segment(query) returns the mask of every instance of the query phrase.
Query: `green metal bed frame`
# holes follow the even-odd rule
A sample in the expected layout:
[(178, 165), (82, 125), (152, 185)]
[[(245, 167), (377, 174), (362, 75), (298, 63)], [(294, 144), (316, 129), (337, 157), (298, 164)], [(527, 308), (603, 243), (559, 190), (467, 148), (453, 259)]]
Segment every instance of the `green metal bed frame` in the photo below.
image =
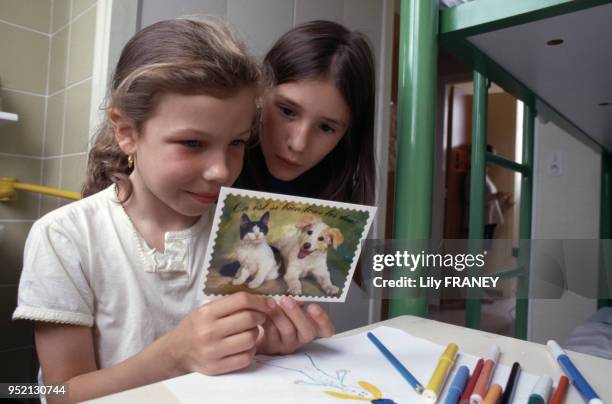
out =
[[(398, 138), (393, 235), (395, 239), (426, 240), (432, 237), (433, 168), (438, 47), (454, 55), (473, 68), (474, 95), (473, 100), (469, 227), (469, 238), (473, 240), (483, 239), (485, 196), (485, 169), (487, 162), (521, 174), (521, 186), (519, 238), (525, 241), (531, 239), (531, 226), (534, 150), (534, 133), (537, 95), (500, 66), (481, 52), (465, 38), (470, 36), (582, 10), (612, 2), (612, 0), (475, 0), (453, 8), (440, 10), (435, 0), (401, 0), (398, 108)], [(524, 104), (523, 119), (523, 154), (521, 164), (486, 152), (487, 130), (488, 84), (492, 80)], [(497, 273), (505, 278), (517, 277), (515, 337), (526, 340), (528, 308), (527, 290), (529, 282), (529, 252), (526, 248), (518, 247), (518, 267)], [(602, 146), (601, 239), (612, 239), (612, 157)], [(427, 316), (427, 296), (424, 290), (409, 298), (392, 300), (389, 307), (389, 317), (405, 314)], [(479, 329), (481, 315), (480, 290), (472, 288), (468, 293), (466, 307), (466, 326)], [(602, 253), (600, 257), (599, 296), (609, 296), (607, 288), (611, 258)], [(579, 131), (569, 120), (549, 105), (545, 105), (562, 125), (568, 125)], [(612, 299), (599, 298), (598, 306), (612, 306)]]

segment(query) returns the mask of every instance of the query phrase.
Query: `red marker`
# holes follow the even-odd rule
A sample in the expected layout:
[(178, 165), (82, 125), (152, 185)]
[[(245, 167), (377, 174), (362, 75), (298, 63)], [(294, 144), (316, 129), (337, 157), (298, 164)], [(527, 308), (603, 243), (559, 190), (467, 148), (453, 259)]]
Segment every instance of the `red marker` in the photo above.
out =
[(469, 379), (466, 387), (460, 399), (459, 404), (469, 404), (470, 397), (472, 393), (482, 370), (484, 364), (484, 360), (482, 358), (478, 360), (473, 372)]
[(567, 391), (568, 390), (569, 380), (566, 376), (561, 376), (554, 394), (551, 400), (550, 404), (561, 404), (564, 402)]

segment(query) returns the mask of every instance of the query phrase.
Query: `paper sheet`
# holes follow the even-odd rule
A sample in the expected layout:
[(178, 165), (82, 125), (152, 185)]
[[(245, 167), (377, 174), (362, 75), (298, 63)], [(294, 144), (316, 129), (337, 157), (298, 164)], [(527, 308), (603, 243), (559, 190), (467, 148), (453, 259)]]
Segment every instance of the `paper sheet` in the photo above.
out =
[[(377, 398), (392, 400), (386, 403), (417, 404), (422, 402), (421, 398), (408, 384), (367, 338), (365, 332), (354, 336), (317, 341), (309, 345), (306, 350), (285, 356), (256, 356), (256, 364), (245, 371), (212, 377), (194, 373), (165, 381), (166, 387), (184, 404), (208, 402), (215, 403), (285, 403), (297, 404), (325, 403), (334, 404), (368, 402)], [(380, 327), (372, 331), (422, 384), (426, 385), (445, 347), (411, 335), (403, 331), (388, 327)], [(525, 403), (538, 377), (525, 372), (521, 372), (513, 403)], [(479, 358), (460, 352), (450, 377), (452, 378), (460, 365), (467, 365), (472, 371)], [(505, 386), (510, 371), (510, 367), (498, 365), (492, 382)], [(335, 397), (325, 392), (340, 393), (348, 398)], [(439, 403), (447, 396), (445, 389)], [(374, 392), (381, 391), (378, 398)]]

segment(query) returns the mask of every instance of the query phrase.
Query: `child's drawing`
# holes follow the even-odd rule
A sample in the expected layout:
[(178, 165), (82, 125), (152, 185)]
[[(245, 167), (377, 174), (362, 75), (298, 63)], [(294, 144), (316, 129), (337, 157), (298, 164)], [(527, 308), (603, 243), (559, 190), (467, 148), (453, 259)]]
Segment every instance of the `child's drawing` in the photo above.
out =
[(360, 396), (356, 396), (332, 391), (325, 391), (325, 393), (333, 397), (341, 399), (349, 400), (368, 401), (373, 404), (397, 404), (392, 399), (382, 398), (382, 392), (375, 386), (365, 381), (358, 381), (358, 383), (362, 388), (366, 390), (372, 394), (372, 398), (368, 398)]
[(256, 359), (257, 362), (266, 366), (270, 366), (298, 373), (301, 377), (293, 382), (296, 384), (325, 387), (335, 389), (340, 391), (326, 390), (322, 392), (334, 398), (346, 400), (366, 401), (375, 404), (397, 404), (393, 400), (384, 398), (380, 389), (374, 385), (365, 381), (357, 381), (358, 386), (354, 385), (348, 384), (346, 380), (349, 370), (341, 369), (336, 370), (333, 374), (325, 371), (318, 367), (311, 355), (304, 353), (302, 354), (308, 359), (302, 368), (297, 368), (280, 365), (273, 363), (274, 359), (268, 360)]

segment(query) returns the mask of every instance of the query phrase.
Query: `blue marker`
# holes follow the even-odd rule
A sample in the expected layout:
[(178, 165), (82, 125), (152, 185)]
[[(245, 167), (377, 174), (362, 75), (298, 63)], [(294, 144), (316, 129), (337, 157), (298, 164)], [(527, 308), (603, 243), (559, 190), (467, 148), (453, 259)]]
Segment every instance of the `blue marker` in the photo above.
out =
[(446, 399), (444, 403), (447, 404), (457, 404), (464, 390), (468, 380), (470, 374), (468, 366), (461, 366), (458, 370), (450, 385)]
[(548, 340), (547, 345), (552, 356), (556, 359), (563, 371), (569, 378), (581, 395), (585, 403), (592, 404), (603, 404), (603, 402), (586, 380), (581, 374), (571, 361), (570, 359), (557, 342), (553, 340)]
[(399, 361), (382, 343), (373, 333), (369, 332), (368, 331), (367, 336), (385, 357), (395, 368), (402, 376), (413, 388), (418, 394), (422, 393), (424, 389), (422, 385)]

